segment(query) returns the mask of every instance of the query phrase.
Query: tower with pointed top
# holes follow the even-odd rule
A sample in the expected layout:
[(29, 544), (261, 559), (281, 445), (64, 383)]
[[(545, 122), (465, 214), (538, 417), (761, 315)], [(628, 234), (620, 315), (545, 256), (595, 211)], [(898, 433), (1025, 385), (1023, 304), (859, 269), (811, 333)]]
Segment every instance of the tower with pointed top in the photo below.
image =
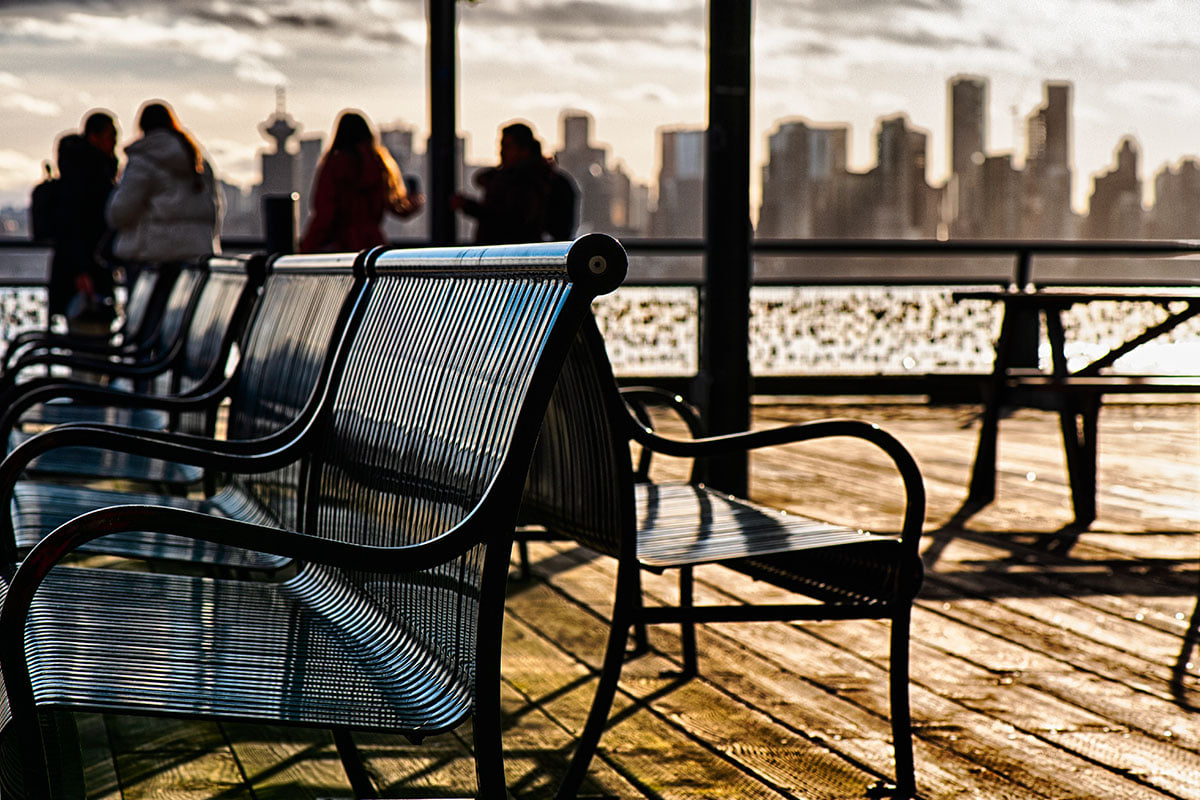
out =
[(284, 87), (276, 87), (276, 107), (274, 113), (265, 121), (259, 125), (259, 131), (266, 139), (275, 141), (275, 148), (273, 152), (262, 152), (261, 159), (262, 182), (260, 190), (263, 196), (275, 194), (287, 194), (298, 190), (296, 183), (296, 155), (289, 150), (289, 139), (299, 131), (299, 127), (286, 111), (286, 96)]

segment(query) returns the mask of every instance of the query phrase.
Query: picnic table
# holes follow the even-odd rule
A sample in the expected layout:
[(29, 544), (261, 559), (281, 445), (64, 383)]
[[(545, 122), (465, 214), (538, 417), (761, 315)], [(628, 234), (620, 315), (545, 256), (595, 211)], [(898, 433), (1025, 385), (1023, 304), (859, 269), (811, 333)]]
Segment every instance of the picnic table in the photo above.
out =
[[(1095, 518), (1097, 431), (1099, 410), (1106, 393), (1200, 393), (1200, 375), (1137, 374), (1113, 368), (1119, 359), (1139, 347), (1166, 336), (1200, 313), (1200, 287), (1093, 287), (1052, 288), (1024, 285), (1002, 289), (958, 290), (952, 295), (956, 301), (982, 300), (1003, 304), (1002, 326), (996, 342), (994, 366), (984, 394), (984, 409), (968, 497), (964, 508), (976, 509), (995, 499), (998, 424), (1005, 407), (1046, 407), (1058, 413), (1076, 526), (1087, 527)], [(1075, 306), (1108, 302), (1151, 303), (1162, 307), (1166, 316), (1080, 366), (1068, 363), (1069, 344), (1064, 315)], [(1044, 322), (1049, 350), (1049, 372), (1028, 360), (1031, 354), (1020, 343), (1040, 316)]]

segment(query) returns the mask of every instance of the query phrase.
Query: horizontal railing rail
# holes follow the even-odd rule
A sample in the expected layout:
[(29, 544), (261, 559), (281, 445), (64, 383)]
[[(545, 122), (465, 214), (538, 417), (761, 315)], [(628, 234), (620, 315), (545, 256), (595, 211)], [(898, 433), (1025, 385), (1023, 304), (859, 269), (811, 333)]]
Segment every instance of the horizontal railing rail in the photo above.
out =
[[(974, 286), (1063, 286), (1130, 285), (1200, 287), (1200, 241), (997, 240), (755, 239), (750, 354), (756, 394), (911, 394), (949, 400), (976, 401), (993, 362), (992, 345), (1000, 325), (1000, 309), (990, 302), (954, 303), (954, 290)], [(597, 315), (608, 339), (615, 369), (625, 382), (651, 382), (686, 393), (698, 366), (699, 318), (704, 281), (704, 244), (701, 239), (623, 239), (630, 256), (630, 276), (621, 290), (597, 304)], [(11, 237), (0, 237), (0, 287), (40, 288), (49, 256), (49, 248)], [(1076, 332), (1083, 346), (1101, 346), (1132, 326), (1142, 324), (1158, 309), (1121, 307), (1079, 319)], [(28, 293), (4, 305), (25, 314), (6, 313), (5, 333), (31, 321)], [(226, 237), (222, 244), (227, 253), (263, 250), (263, 239)], [(1176, 334), (1175, 343), (1200, 347), (1200, 328), (1184, 327)], [(23, 275), (14, 275), (8, 266), (18, 259), (26, 266)], [(425, 241), (400, 240), (396, 246), (423, 246)]]

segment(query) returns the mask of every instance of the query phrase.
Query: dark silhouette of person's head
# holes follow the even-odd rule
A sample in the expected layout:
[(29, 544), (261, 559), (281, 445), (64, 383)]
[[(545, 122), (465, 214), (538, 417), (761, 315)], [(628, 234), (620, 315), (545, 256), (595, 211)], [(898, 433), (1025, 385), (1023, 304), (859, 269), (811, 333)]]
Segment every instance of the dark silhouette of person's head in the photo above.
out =
[(178, 139), (188, 157), (196, 176), (196, 190), (202, 189), (203, 159), (198, 146), (192, 138), (180, 125), (171, 107), (163, 101), (151, 101), (143, 105), (137, 122), (144, 136), (159, 131), (167, 131)]
[(106, 155), (110, 156), (114, 155), (117, 137), (117, 132), (114, 117), (107, 111), (93, 111), (86, 116), (83, 126), (83, 136), (91, 145)]
[(363, 115), (355, 111), (345, 111), (340, 115), (330, 149), (337, 151), (352, 151), (367, 143), (373, 144), (375, 140), (375, 135), (369, 123)]
[(530, 126), (519, 121), (505, 126), (501, 130), (500, 153), (501, 167), (511, 167), (534, 158), (541, 158), (542, 154), (540, 141), (535, 137)]

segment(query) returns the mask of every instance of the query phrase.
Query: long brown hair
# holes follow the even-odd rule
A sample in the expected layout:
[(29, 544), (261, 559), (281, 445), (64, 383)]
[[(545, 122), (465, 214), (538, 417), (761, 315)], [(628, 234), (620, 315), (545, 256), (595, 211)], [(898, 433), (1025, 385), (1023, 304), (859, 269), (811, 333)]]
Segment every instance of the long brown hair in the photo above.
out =
[(189, 134), (182, 128), (169, 105), (159, 100), (145, 104), (140, 113), (138, 125), (144, 134), (161, 129), (168, 130), (179, 140), (192, 166), (194, 173), (194, 188), (198, 193), (203, 187), (204, 162), (199, 147)]
[(361, 167), (362, 151), (366, 149), (373, 154), (382, 172), (388, 191), (388, 198), (391, 203), (406, 197), (406, 190), (397, 165), (391, 155), (380, 143), (370, 124), (362, 113), (352, 110), (344, 110), (340, 115), (336, 125), (333, 140), (326, 154), (337, 152), (347, 153), (360, 162)]

